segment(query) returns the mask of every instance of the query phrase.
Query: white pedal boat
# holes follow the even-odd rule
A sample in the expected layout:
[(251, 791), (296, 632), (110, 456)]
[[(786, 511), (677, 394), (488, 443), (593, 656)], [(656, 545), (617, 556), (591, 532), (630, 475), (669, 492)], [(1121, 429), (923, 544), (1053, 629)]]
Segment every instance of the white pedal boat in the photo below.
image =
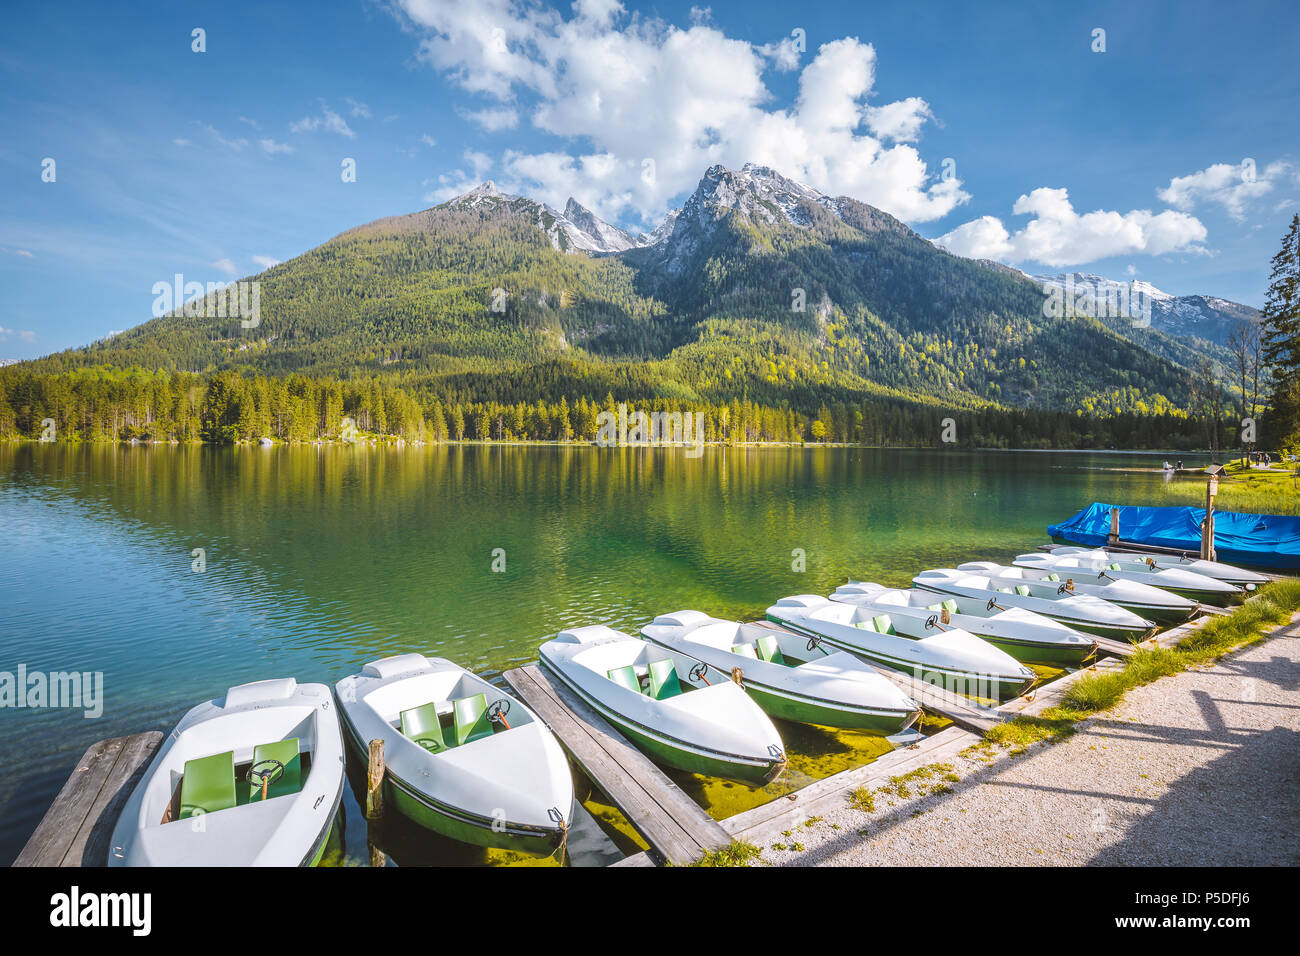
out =
[(345, 777), (344, 752), (337, 714), (327, 685), (297, 683), (292, 677), (249, 683), (230, 688), (224, 697), (206, 701), (187, 712), (164, 743), (126, 803), (113, 832), (107, 863), (111, 866), (314, 866), (322, 855), (340, 803)]
[(1143, 608), (1162, 609), (1182, 621), (1193, 612), (1194, 605), (1173, 595), (1130, 582), (1122, 582), (1123, 588), (1116, 592), (1107, 592), (1105, 588), (1066, 579), (1039, 579), (1033, 571), (1003, 566), (990, 562), (968, 562), (956, 568), (929, 569), (913, 578), (913, 585), (945, 595), (983, 599), (993, 607), (1019, 607), (1056, 619), (1078, 630), (1111, 638), (1137, 640), (1149, 635), (1159, 626), (1154, 615), (1136, 611), (1127, 604), (1117, 603), (1101, 595), (1108, 593), (1132, 601), (1141, 599)]
[(867, 610), (816, 595), (798, 595), (784, 598), (766, 610), (767, 619), (828, 644), (957, 693), (972, 697), (1005, 700), (1019, 695), (1035, 678), (1034, 672), (989, 643), (964, 630), (953, 629), (917, 639), (899, 634), (889, 614), (875, 615)]
[(1084, 555), (1098, 555), (1108, 563), (1119, 563), (1124, 570), (1181, 570), (1208, 577), (1249, 590), (1270, 582), (1267, 576), (1224, 563), (1205, 560), (1186, 555), (1169, 555), (1152, 552), (1129, 552), (1061, 545), (1052, 547), (1047, 553), (1061, 557)]
[(672, 656), (678, 674), (698, 688), (730, 680), (734, 668), (741, 669), (741, 685), (768, 714), (782, 719), (839, 728), (853, 728), (884, 736), (902, 732), (919, 718), (922, 708), (897, 686), (851, 654), (832, 650), (802, 635), (765, 626), (712, 618), (698, 611), (686, 610), (659, 616), (640, 630), (643, 637)]
[(370, 740), (383, 739), (386, 770), (385, 796), (407, 819), (445, 836), (474, 845), (514, 849), (533, 854), (551, 853), (560, 843), (573, 816), (574, 790), (567, 758), (549, 729), (519, 700), (449, 660), (408, 653), (368, 663), (361, 672), (338, 681), (335, 687), (349, 744), (366, 762)]
[[(890, 589), (875, 583), (851, 582), (841, 586), (830, 596), (832, 600), (865, 608), (874, 615), (889, 614), (899, 632), (910, 637), (925, 637), (952, 627), (965, 630), (985, 640), (1019, 660), (1057, 666), (1078, 666), (1095, 654), (1097, 644), (1094, 638), (1053, 619), (1022, 608), (1001, 609), (989, 606), (987, 600), (938, 594), (924, 589)], [(943, 611), (948, 611), (948, 621), (943, 620)]]
[(754, 700), (729, 678), (697, 686), (678, 671), (673, 656), (657, 646), (600, 624), (566, 630), (540, 647), (539, 655), (542, 666), (616, 727), (650, 758), (662, 764), (695, 773), (738, 780), (761, 785), (775, 777), (786, 765), (783, 743), (775, 726)]

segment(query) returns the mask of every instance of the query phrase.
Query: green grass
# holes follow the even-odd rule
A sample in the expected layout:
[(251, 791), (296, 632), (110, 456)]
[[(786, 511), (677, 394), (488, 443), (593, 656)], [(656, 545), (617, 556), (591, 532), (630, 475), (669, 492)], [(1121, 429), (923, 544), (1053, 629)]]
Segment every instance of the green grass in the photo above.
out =
[[(1216, 510), (1285, 515), (1300, 515), (1300, 480), (1296, 480), (1296, 463), (1287, 463), (1287, 472), (1268, 472), (1255, 469), (1243, 469), (1239, 459), (1226, 465), (1227, 477), (1220, 481), (1216, 502)], [(1204, 507), (1205, 480), (1185, 480), (1180, 478), (1164, 487), (1163, 493), (1167, 504), (1185, 504)]]
[(715, 851), (710, 851), (692, 865), (696, 867), (735, 867), (746, 866), (752, 861), (761, 857), (762, 849), (751, 843), (741, 840), (736, 840), (730, 844)]
[(989, 743), (1005, 746), (1014, 756), (1023, 753), (1033, 743), (1065, 739), (1074, 733), (1077, 722), (1119, 704), (1127, 690), (1182, 671), (1192, 666), (1211, 663), (1228, 653), (1256, 642), (1277, 625), (1286, 623), (1300, 606), (1300, 580), (1267, 584), (1255, 596), (1226, 616), (1213, 618), (1172, 648), (1138, 649), (1121, 670), (1094, 673), (1083, 677), (1071, 686), (1059, 706), (1047, 709), (1039, 716), (1019, 716), (988, 731), (985, 740), (963, 751), (963, 756), (990, 756)]
[(870, 814), (876, 810), (876, 796), (883, 796), (905, 799), (915, 796), (949, 793), (953, 790), (949, 784), (960, 780), (951, 764), (937, 763), (920, 767), (906, 773), (890, 778), (876, 790), (864, 787), (857, 788), (848, 797), (849, 806)]

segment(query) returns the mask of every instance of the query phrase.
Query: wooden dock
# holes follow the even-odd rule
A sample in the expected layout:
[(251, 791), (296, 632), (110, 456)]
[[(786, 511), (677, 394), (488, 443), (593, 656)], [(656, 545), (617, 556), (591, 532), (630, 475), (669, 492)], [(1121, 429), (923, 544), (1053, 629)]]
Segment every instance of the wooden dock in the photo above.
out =
[(161, 744), (163, 733), (156, 731), (97, 742), (87, 750), (16, 860), (13, 866), (73, 867), (106, 865), (112, 832), (124, 804)]
[(502, 677), (553, 732), (573, 761), (618, 807), (659, 856), (672, 864), (688, 864), (732, 842), (730, 834), (595, 710), (537, 664), (506, 671)]

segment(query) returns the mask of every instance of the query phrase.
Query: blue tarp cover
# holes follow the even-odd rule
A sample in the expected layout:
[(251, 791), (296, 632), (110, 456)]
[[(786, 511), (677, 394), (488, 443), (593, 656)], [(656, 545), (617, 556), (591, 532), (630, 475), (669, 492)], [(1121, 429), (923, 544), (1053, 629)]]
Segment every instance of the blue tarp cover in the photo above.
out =
[[(1300, 517), (1215, 511), (1215, 547), (1217, 559), (1223, 562), (1279, 570), (1300, 570)], [(1185, 506), (1167, 507), (1119, 506), (1119, 537), (1121, 541), (1178, 549), (1199, 554), (1201, 525), (1206, 509)], [(1050, 536), (1082, 545), (1105, 546), (1110, 528), (1110, 504), (1094, 503), (1064, 522), (1047, 527)]]

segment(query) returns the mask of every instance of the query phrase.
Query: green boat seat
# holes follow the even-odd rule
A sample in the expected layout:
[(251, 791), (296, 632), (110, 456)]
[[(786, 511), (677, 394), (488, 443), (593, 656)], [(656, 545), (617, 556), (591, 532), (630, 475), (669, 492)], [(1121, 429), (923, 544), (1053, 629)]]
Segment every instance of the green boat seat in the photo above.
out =
[(449, 739), (441, 725), (436, 702), (431, 702), (418, 707), (409, 709), (401, 712), (400, 717), (402, 734), (411, 739), (429, 752), (438, 752), (454, 745), (454, 740)]
[[(258, 745), (254, 750), (252, 766), (256, 766), (264, 761), (273, 760), (283, 765), (283, 771), (267, 785), (266, 799), (293, 794), (301, 791), (302, 781), (302, 766), (298, 738), (291, 738), (286, 740)], [(248, 780), (248, 800), (253, 801), (262, 799), (262, 787), (255, 777)], [(272, 770), (271, 766), (263, 769)]]
[(958, 613), (958, 606), (956, 601), (952, 599), (947, 599), (942, 602), (941, 607), (947, 610), (951, 613)]
[(757, 659), (758, 656), (753, 644), (741, 642), (731, 647), (732, 652), (739, 655), (751, 658)]
[(1030, 590), (1027, 585), (1017, 585), (1015, 588), (1015, 593), (1021, 596), (1030, 596)]
[(1051, 573), (1045, 578), (1049, 581), (1056, 582), (1060, 580), (1059, 574), (1055, 573)]
[(641, 693), (641, 687), (633, 666), (629, 665), (623, 667), (612, 669), (607, 672), (607, 676), (612, 680), (624, 687), (637, 693)]
[(481, 693), (467, 698), (457, 699), (453, 701), (456, 742), (461, 745), (492, 735), (494, 731), (492, 723), (487, 714), (486, 694)]
[(855, 627), (874, 632), (876, 629), (875, 624), (870, 620), (855, 621)]
[(1117, 563), (1111, 563), (1108, 567), (1109, 570), (1121, 570), (1121, 565)]
[(941, 610), (941, 604), (937, 603), (936, 604), (926, 605), (924, 609), (932, 611), (937, 611)]
[(1011, 588), (1005, 587), (1000, 587), (995, 590), (1001, 593), (1012, 593)]
[(888, 614), (875, 616), (873, 622), (877, 631), (883, 634), (898, 634)]
[(784, 665), (786, 662), (776, 638), (772, 635), (764, 635), (756, 640), (754, 644), (758, 657), (765, 661)]
[(661, 700), (680, 695), (683, 691), (673, 662), (670, 658), (649, 663), (650, 687), (650, 695), (656, 699)]
[(181, 800), (180, 819), (230, 808), (236, 806), (236, 793), (233, 750), (209, 756), (190, 760), (185, 762), (181, 787)]

